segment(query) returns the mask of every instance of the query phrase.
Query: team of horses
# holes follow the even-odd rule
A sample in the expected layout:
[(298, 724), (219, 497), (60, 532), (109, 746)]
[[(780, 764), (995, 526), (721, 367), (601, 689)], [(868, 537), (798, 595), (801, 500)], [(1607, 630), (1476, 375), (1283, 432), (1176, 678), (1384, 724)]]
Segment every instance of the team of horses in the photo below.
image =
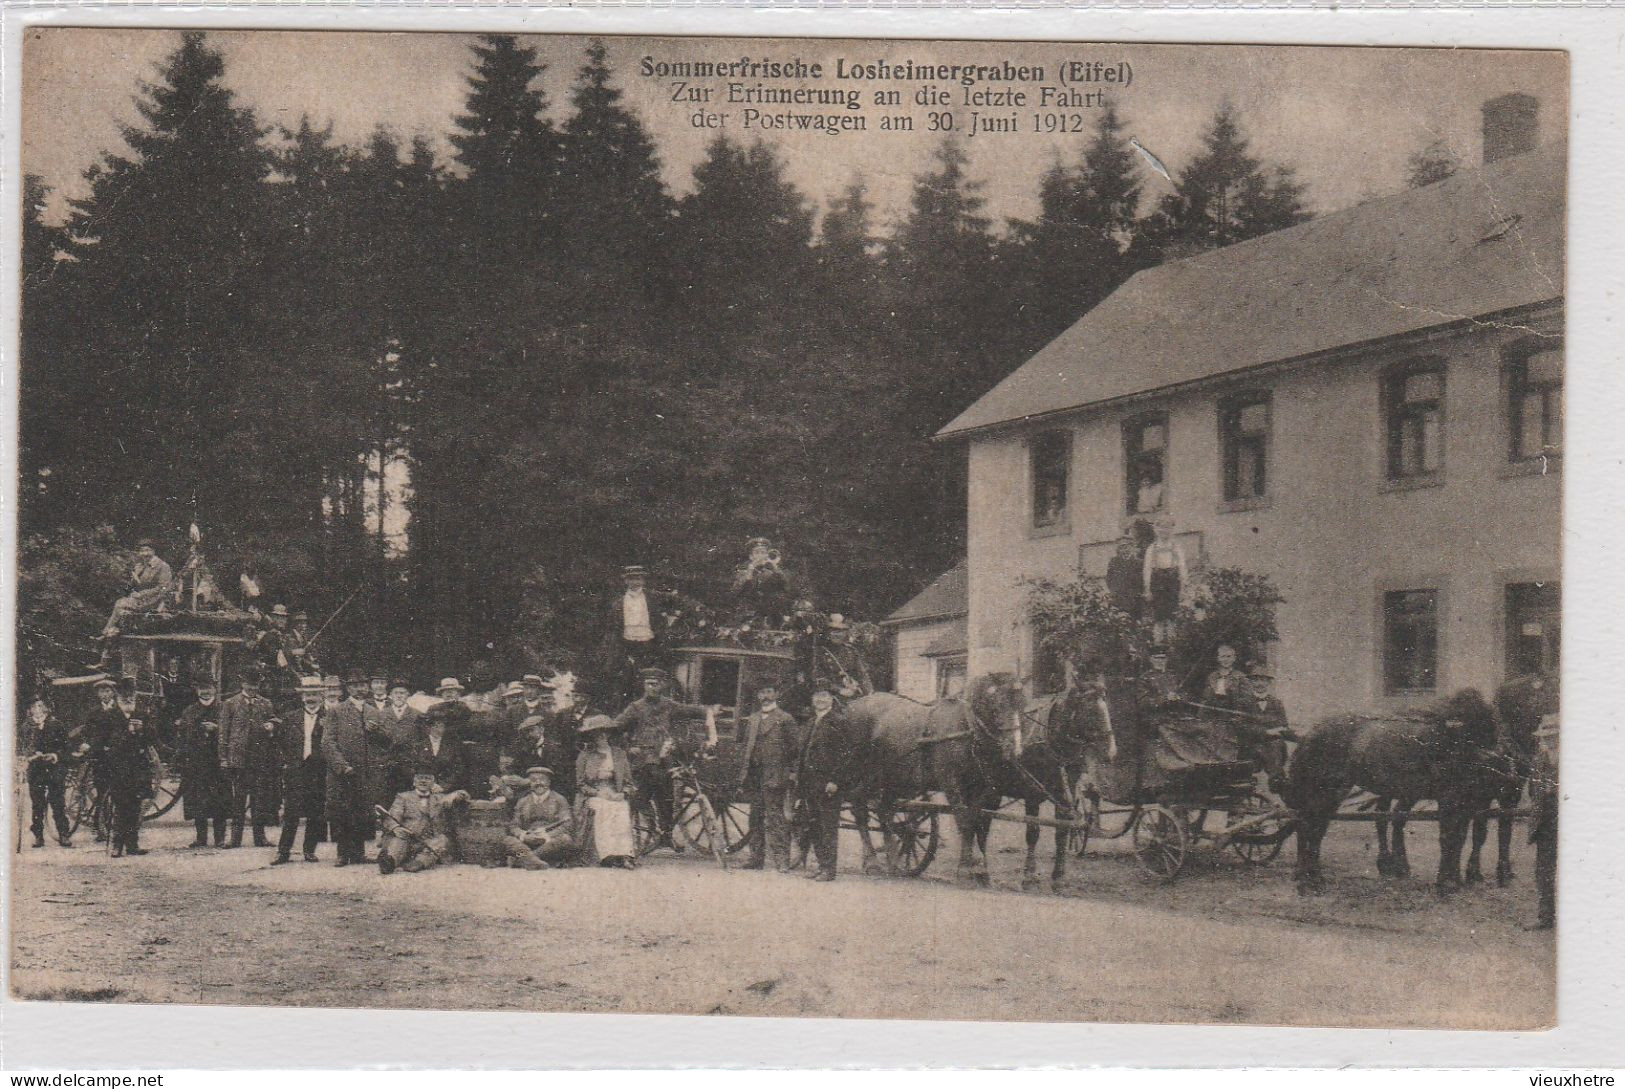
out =
[[(1059, 694), (1032, 701), (1016, 674), (999, 671), (972, 679), (963, 698), (923, 703), (887, 692), (854, 699), (846, 711), (856, 737), (863, 738), (861, 787), (848, 800), (860, 825), (873, 809), (884, 834), (884, 859), (872, 857), (865, 842), (865, 865), (897, 869), (892, 817), (901, 805), (939, 793), (945, 797), (959, 843), (958, 879), (988, 883), (986, 848), (992, 813), (1010, 800), (1020, 800), (1031, 819), (1048, 803), (1056, 820), (1052, 883), (1065, 878), (1071, 831), (1066, 825), (1082, 815), (1079, 780), (1119, 754), (1112, 709), (1120, 721), (1136, 717), (1130, 686), (1075, 679)], [(1386, 713), (1334, 715), (1305, 732), (1293, 757), (1284, 798), (1297, 822), (1296, 882), (1301, 893), (1314, 893), (1325, 887), (1319, 848), (1333, 817), (1350, 797), (1362, 791), (1376, 796), (1379, 874), (1398, 878), (1409, 874), (1402, 829), (1412, 806), (1425, 799), (1437, 802), (1440, 845), (1437, 886), (1444, 892), (1462, 884), (1462, 854), (1471, 828), (1472, 845), (1465, 880), (1482, 881), (1480, 853), (1487, 837), (1486, 811), (1499, 810), (1497, 881), (1509, 882), (1512, 818), (1529, 778), (1541, 718), (1558, 713), (1558, 686), (1555, 674), (1515, 678), (1498, 688), (1493, 706), (1471, 687), (1427, 707)], [(1040, 824), (1028, 820), (1022, 887), (1036, 887)]]

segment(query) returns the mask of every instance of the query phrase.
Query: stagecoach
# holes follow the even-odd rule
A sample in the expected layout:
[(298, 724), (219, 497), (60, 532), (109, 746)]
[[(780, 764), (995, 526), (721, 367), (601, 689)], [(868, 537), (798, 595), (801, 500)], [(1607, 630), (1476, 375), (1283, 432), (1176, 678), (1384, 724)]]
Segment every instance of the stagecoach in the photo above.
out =
[[(690, 645), (674, 650), (675, 696), (683, 701), (719, 707), (716, 717), (717, 744), (712, 752), (705, 752), (706, 733), (703, 722), (679, 723), (677, 741), (680, 761), (674, 815), (678, 837), (697, 850), (722, 858), (740, 852), (749, 841), (749, 801), (739, 796), (738, 785), (744, 770), (744, 752), (747, 740), (745, 720), (754, 711), (756, 692), (767, 683), (776, 686), (786, 703), (805, 695), (793, 647), (750, 648), (731, 645)], [(897, 838), (899, 867), (909, 876), (919, 875), (929, 866), (941, 842), (937, 812), (902, 809), (892, 815), (892, 832)], [(841, 827), (857, 830), (872, 850), (881, 846), (879, 816), (871, 814), (861, 823), (849, 817)], [(648, 814), (637, 814), (640, 843), (652, 845), (656, 837)]]
[[(151, 820), (170, 812), (182, 796), (176, 763), (179, 740), (176, 723), (181, 712), (194, 700), (198, 682), (207, 678), (224, 697), (227, 683), (234, 683), (249, 657), (244, 636), (252, 616), (226, 607), (208, 612), (155, 612), (129, 616), (111, 649), (111, 659), (107, 671), (53, 679), (49, 682), (56, 715), (77, 728), (98, 705), (94, 684), (105, 676), (135, 680), (137, 713), (153, 731), (160, 764), (155, 773), (153, 793), (146, 803), (142, 819)], [(89, 764), (82, 761), (69, 772), (66, 801), (72, 829), (88, 821), (100, 833), (106, 831), (106, 801), (94, 787)]]

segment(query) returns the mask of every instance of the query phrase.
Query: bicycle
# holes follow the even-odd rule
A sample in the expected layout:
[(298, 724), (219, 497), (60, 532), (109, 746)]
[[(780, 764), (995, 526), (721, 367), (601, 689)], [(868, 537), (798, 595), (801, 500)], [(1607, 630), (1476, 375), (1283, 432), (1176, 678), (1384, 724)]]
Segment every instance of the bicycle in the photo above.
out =
[[(691, 763), (679, 762), (669, 769), (673, 790), (673, 837), (680, 835), (687, 846), (712, 857), (726, 869), (728, 856), (741, 851), (748, 841), (748, 828), (731, 806), (726, 806), (719, 812), (702, 783), (697, 768)], [(639, 858), (660, 846), (661, 838), (652, 805), (640, 805), (634, 808), (634, 838)], [(715, 758), (702, 753), (700, 760)]]

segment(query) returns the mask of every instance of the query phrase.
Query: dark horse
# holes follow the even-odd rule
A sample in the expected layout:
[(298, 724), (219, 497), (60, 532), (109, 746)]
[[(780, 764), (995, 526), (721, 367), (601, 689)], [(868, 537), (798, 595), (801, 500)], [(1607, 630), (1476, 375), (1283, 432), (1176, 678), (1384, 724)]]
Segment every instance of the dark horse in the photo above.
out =
[(1471, 817), (1505, 789), (1506, 769), (1498, 749), (1496, 715), (1477, 690), (1469, 688), (1427, 708), (1384, 715), (1343, 715), (1322, 720), (1302, 739), (1293, 757), (1286, 798), (1299, 817), (1297, 879), (1300, 892), (1317, 891), (1323, 883), (1319, 848), (1333, 816), (1352, 788), (1360, 787), (1381, 797), (1412, 801), (1428, 798), (1438, 801), (1440, 856), (1437, 883), (1442, 892), (1461, 883), (1461, 855)]
[(898, 803), (938, 792), (945, 794), (953, 815), (961, 847), (958, 876), (986, 881), (985, 857), (978, 862), (973, 851), (977, 825), (968, 808), (978, 803), (985, 775), (978, 771), (1021, 756), (1024, 691), (1012, 673), (991, 673), (969, 683), (966, 699), (944, 699), (927, 705), (890, 693), (877, 693), (854, 700), (845, 711), (856, 736), (864, 739), (868, 766), (861, 777), (864, 785), (847, 798), (860, 825), (866, 822), (869, 805), (875, 807), (885, 834), (888, 871), (896, 872), (896, 846), (892, 836), (892, 814)]
[[(1023, 711), (1022, 749), (1018, 757), (974, 769), (980, 811), (996, 810), (1006, 798), (1021, 798), (1028, 818), (1038, 817), (1042, 803), (1050, 802), (1055, 820), (1074, 821), (1079, 815), (1075, 786), (1088, 764), (1115, 759), (1117, 746), (1109, 710), (1100, 685), (1071, 683), (1062, 693), (1037, 700)], [(1041, 834), (1040, 826), (1029, 821), (1025, 830), (1026, 848), (1022, 884), (1027, 889), (1038, 887), (1037, 847)], [(1055, 886), (1064, 880), (1070, 830), (1056, 827), (1051, 880)], [(984, 859), (993, 818), (982, 814), (977, 822), (977, 845)]]

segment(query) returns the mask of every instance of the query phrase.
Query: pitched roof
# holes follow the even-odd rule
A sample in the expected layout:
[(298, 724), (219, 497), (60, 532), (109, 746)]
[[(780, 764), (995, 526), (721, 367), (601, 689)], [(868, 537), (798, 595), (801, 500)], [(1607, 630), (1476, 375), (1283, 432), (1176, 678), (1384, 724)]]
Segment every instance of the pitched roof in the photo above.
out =
[(884, 623), (895, 624), (938, 618), (961, 616), (968, 613), (968, 583), (966, 562), (962, 562), (942, 574), (917, 595), (889, 616)]
[(942, 429), (939, 438), (1187, 383), (1217, 375), (1561, 298), (1564, 292), (1565, 144), (1555, 144), (1426, 186), (1375, 200), (1254, 239), (1141, 271)]

